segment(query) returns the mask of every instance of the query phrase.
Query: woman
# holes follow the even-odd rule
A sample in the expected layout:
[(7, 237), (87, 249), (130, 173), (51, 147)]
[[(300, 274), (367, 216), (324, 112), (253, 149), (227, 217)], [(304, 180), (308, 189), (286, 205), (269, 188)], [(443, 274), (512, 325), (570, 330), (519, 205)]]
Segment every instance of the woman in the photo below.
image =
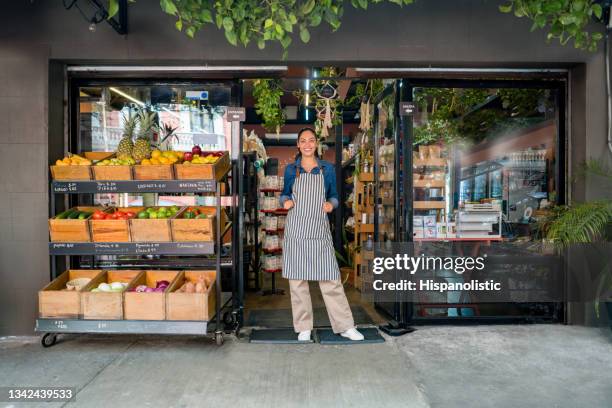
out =
[(327, 214), (339, 205), (336, 189), (336, 179), (334, 166), (318, 158), (317, 151), (317, 140), (313, 128), (304, 128), (298, 134), (297, 145), (299, 152), (294, 163), (287, 165), (284, 175), (284, 186), (280, 201), (281, 206), (288, 210), (283, 247), (283, 277), (289, 279), (294, 327), (300, 341), (310, 341), (313, 325), (313, 314), (308, 281), (318, 281), (334, 332), (352, 340), (363, 340), (363, 335), (356, 330), (352, 314), (340, 280), (340, 273), (336, 259)]

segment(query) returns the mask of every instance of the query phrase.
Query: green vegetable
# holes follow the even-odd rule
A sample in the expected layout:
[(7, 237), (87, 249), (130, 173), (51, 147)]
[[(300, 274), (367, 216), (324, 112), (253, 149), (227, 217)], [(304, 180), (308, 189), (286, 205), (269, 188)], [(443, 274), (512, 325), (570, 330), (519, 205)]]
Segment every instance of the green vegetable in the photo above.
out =
[(73, 211), (73, 212), (69, 214), (67, 218), (70, 219), (78, 219), (79, 215), (82, 212), (78, 211)]
[(195, 217), (197, 219), (204, 219), (208, 218), (206, 214), (200, 214)]
[(71, 209), (69, 209), (59, 214), (54, 218), (59, 219), (64, 219), (68, 218), (69, 215), (76, 211), (77, 210)]
[(81, 220), (89, 218), (92, 214), (91, 212), (82, 211), (77, 218)]

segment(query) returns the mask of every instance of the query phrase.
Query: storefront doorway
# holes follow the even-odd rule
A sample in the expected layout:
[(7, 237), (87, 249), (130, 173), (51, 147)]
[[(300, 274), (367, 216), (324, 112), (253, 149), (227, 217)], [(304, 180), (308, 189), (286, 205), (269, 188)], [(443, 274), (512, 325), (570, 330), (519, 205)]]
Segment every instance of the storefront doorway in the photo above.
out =
[[(194, 79), (192, 74), (168, 72), (144, 75), (117, 71), (95, 75), (78, 71), (70, 78), (68, 151), (117, 151), (123, 132), (122, 116), (143, 105), (156, 113), (162, 129), (156, 142), (170, 150), (190, 151), (196, 144), (206, 151), (228, 150), (233, 164), (223, 192), (228, 223), (223, 230), (223, 321), (230, 330), (245, 326), (268, 327), (291, 327), (291, 306), (287, 282), (280, 275), (284, 215), (277, 209), (284, 167), (294, 159), (297, 130), (305, 126), (317, 126), (317, 118), (324, 117), (329, 100), (331, 125), (322, 144), (322, 157), (335, 165), (340, 206), (330, 219), (344, 286), (358, 325), (408, 325), (422, 323), (525, 320), (564, 321), (562, 304), (525, 302), (480, 302), (460, 294), (434, 299), (414, 299), (410, 302), (376, 301), (369, 292), (373, 278), (370, 266), (373, 242), (409, 242), (416, 245), (447, 244), (455, 251), (472, 252), (501, 243), (523, 247), (539, 240), (539, 222), (554, 205), (566, 202), (565, 120), (566, 79), (544, 73), (483, 74), (437, 75), (435, 79), (395, 72), (379, 73), (337, 68), (289, 69), (278, 71), (226, 72)], [(70, 259), (72, 268), (99, 268), (202, 269), (215, 263), (213, 258), (194, 256), (151, 256), (141, 257), (93, 256)], [(184, 207), (213, 205), (207, 194), (99, 194), (91, 199), (72, 197), (65, 206), (99, 204), (152, 206), (173, 205)], [(320, 293), (315, 286), (311, 289), (316, 327), (329, 325)], [(278, 92), (281, 109), (266, 118), (264, 98), (273, 91)], [(238, 126), (225, 116), (227, 106), (245, 107), (245, 118)], [(479, 229), (467, 219), (479, 216), (468, 212), (475, 206), (484, 206), (492, 212), (479, 222)], [(67, 267), (60, 258), (56, 270)], [(436, 278), (449, 280), (441, 270)], [(268, 90), (262, 88), (260, 78), (265, 80)], [(402, 109), (412, 106), (410, 115)]]

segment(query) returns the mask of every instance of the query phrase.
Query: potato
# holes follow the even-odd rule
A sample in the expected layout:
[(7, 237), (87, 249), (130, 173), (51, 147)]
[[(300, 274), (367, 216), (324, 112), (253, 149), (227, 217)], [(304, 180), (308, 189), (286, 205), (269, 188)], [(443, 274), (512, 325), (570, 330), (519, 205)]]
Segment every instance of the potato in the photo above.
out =
[(186, 285), (185, 290), (186, 293), (195, 293), (195, 286), (192, 282), (188, 282)]
[(195, 292), (198, 293), (204, 293), (205, 291), (204, 284), (203, 286), (202, 282), (198, 281), (195, 286)]

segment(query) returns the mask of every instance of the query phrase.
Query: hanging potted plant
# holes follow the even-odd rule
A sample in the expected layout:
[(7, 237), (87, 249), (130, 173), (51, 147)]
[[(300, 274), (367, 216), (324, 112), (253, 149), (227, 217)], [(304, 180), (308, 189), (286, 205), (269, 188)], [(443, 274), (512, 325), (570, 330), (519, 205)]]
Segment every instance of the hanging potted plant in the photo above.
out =
[(256, 113), (262, 117), (262, 125), (267, 131), (274, 132), (279, 136), (281, 128), (285, 123), (285, 114), (282, 108), (281, 101), (284, 91), (281, 86), (281, 79), (256, 79), (253, 84), (253, 95), (255, 99), (255, 103)]

